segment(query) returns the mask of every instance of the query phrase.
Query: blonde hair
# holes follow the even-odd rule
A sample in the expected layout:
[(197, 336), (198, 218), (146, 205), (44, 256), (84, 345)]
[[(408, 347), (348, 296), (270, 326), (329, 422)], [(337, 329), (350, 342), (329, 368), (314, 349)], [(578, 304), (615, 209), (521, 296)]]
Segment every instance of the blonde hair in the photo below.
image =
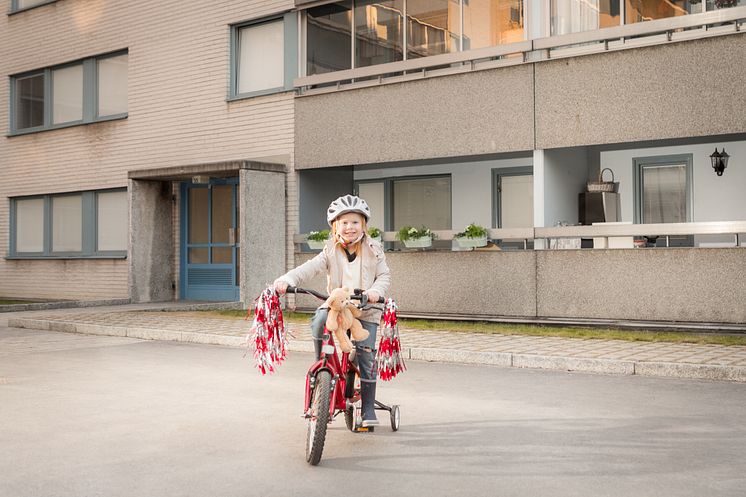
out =
[[(348, 254), (354, 252), (357, 256), (361, 256), (362, 246), (362, 237), (361, 240), (354, 244), (347, 247)], [(331, 225), (334, 238), (336, 246), (343, 250), (342, 244), (339, 236), (337, 233), (337, 219), (335, 219)], [(365, 236), (369, 236), (368, 231), (367, 221), (365, 217), (360, 213), (361, 218), (361, 222), (362, 230)]]

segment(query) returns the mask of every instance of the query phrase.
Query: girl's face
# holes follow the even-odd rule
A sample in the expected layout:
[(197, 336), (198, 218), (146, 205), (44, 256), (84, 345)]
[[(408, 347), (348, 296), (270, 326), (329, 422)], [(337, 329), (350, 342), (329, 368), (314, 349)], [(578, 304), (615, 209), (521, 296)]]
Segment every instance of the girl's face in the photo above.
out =
[(336, 223), (337, 234), (341, 236), (347, 243), (351, 243), (357, 240), (362, 235), (364, 218), (361, 214), (352, 212), (354, 213), (345, 213), (337, 218)]

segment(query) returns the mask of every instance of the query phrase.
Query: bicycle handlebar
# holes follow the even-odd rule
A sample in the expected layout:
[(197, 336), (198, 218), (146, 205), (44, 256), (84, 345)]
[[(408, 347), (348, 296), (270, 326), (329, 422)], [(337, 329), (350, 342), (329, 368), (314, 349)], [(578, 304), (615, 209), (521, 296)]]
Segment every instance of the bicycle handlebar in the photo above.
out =
[[(288, 286), (285, 293), (292, 293), (296, 294), (301, 293), (312, 295), (320, 300), (327, 300), (329, 296), (310, 289), (306, 289), (298, 287)], [(354, 293), (349, 297), (353, 300), (360, 300), (361, 302), (358, 307), (362, 308), (366, 306), (382, 310), (381, 307), (369, 305), (369, 304), (373, 303), (368, 300), (368, 296), (360, 289), (354, 289)]]

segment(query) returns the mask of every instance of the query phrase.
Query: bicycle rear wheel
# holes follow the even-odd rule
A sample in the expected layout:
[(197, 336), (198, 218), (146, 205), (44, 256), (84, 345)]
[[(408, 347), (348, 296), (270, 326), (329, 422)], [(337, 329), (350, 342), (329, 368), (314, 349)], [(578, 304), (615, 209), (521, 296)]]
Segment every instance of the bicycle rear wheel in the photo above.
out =
[(306, 459), (309, 464), (316, 465), (320, 462), (324, 446), (326, 433), (330, 414), (330, 404), (331, 376), (329, 371), (323, 370), (317, 373), (315, 385), (312, 399), (311, 414), (308, 424), (306, 447)]

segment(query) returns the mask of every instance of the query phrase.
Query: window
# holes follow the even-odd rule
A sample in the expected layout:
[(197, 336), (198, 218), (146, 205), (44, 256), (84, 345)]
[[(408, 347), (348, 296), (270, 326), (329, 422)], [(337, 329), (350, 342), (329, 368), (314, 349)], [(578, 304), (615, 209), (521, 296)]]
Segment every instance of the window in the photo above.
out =
[(295, 76), (297, 63), (295, 48), (297, 44), (297, 17), (293, 12), (282, 17), (232, 26), (231, 98), (242, 98), (292, 89), (292, 81)]
[(463, 4), (464, 31), (463, 40), (463, 50), (475, 49), (522, 41), (524, 37), (523, 29), (524, 19), (523, 0), (472, 0)]
[(111, 190), (107, 191), (90, 191), (81, 193), (46, 195), (11, 199), (11, 209), (10, 258), (122, 257), (126, 255), (128, 237), (128, 207), (126, 190)]
[(125, 52), (117, 54), (90, 58), (69, 64), (47, 68), (11, 77), (11, 134), (37, 131), (104, 120), (127, 117), (127, 78), (128, 56)]
[(691, 216), (690, 197), (692, 155), (675, 156), (640, 158), (634, 159), (636, 180), (635, 203), (636, 210), (635, 215), (636, 222), (648, 224), (653, 223), (677, 223), (690, 221)]
[(702, 12), (702, 1), (693, 3), (688, 0), (625, 0), (625, 21), (627, 24), (684, 15)]
[(56, 2), (58, 0), (11, 0), (11, 13), (17, 11), (26, 10), (35, 7)]
[(305, 23), (305, 75), (312, 75), (455, 52), (524, 40), (524, 0), (472, 0), (465, 2), (454, 0), (381, 0), (349, 0), (313, 7), (304, 11)]
[(368, 226), (394, 232), (404, 226), (425, 226), (434, 230), (452, 230), (451, 203), (451, 176), (406, 177), (355, 182), (355, 193), (365, 199), (372, 208), (373, 215)]
[(550, 14), (551, 18), (550, 27), (551, 35), (559, 35), (592, 30), (620, 25), (620, 0), (551, 0), (550, 7)]
[(517, 167), (509, 168), (493, 169), (493, 227), (502, 228), (520, 228), (533, 227), (533, 180), (532, 167)]

